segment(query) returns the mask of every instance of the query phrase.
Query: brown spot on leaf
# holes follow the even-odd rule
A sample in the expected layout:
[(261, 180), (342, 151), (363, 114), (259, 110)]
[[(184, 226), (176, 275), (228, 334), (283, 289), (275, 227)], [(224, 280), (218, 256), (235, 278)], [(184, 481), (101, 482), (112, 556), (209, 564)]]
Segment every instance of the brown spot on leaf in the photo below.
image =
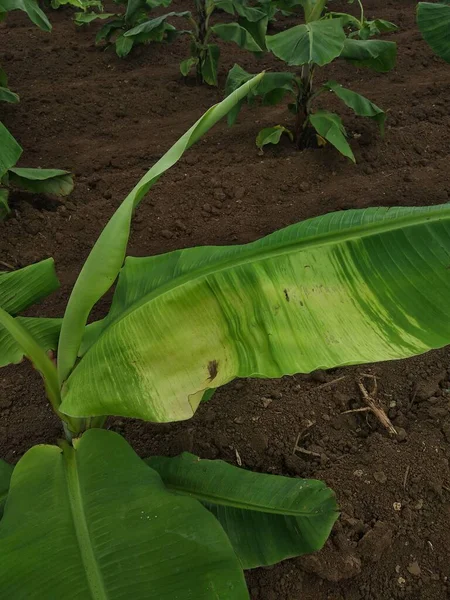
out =
[(291, 302), (290, 301), (289, 295), (287, 289), (284, 289), (284, 294), (287, 302)]
[(209, 380), (211, 381), (215, 379), (218, 373), (218, 362), (217, 360), (213, 360), (208, 363)]

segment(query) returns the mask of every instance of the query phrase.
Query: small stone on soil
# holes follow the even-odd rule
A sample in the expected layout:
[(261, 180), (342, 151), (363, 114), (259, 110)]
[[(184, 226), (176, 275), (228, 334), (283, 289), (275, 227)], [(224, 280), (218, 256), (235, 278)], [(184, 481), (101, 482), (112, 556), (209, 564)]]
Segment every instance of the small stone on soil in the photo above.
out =
[(410, 563), (407, 567), (408, 572), (412, 575), (416, 577), (419, 577), (421, 574), (421, 569), (417, 561), (413, 561), (415, 562)]
[(405, 429), (401, 427), (398, 427), (396, 428), (397, 432), (397, 441), (400, 442), (406, 441), (407, 437), (407, 433)]
[(382, 484), (386, 483), (387, 479), (387, 477), (384, 472), (380, 471), (381, 472), (375, 472), (373, 476), (376, 481)]
[(262, 399), (262, 403), (264, 408), (268, 408), (268, 406), (274, 401), (270, 398), (263, 397)]

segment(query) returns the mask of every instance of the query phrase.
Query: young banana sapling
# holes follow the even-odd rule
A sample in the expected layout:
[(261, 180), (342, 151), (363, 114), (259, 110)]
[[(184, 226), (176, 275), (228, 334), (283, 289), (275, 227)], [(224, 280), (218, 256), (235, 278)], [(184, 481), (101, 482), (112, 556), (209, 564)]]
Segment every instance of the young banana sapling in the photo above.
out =
[[(368, 67), (377, 72), (386, 72), (394, 68), (396, 57), (396, 43), (389, 41), (368, 39), (378, 31), (393, 31), (395, 26), (386, 21), (366, 21), (363, 13), (359, 18), (339, 13), (327, 12), (327, 0), (304, 0), (302, 4), (305, 23), (266, 37), (267, 48), (290, 67), (298, 67), (299, 71), (292, 70), (278, 73), (267, 73), (259, 87), (252, 90), (249, 100), (261, 97), (263, 104), (274, 105), (289, 98), (288, 108), (295, 117), (293, 126), (280, 125), (263, 129), (258, 135), (256, 142), (260, 150), (265, 144), (277, 144), (285, 132), (299, 148), (331, 144), (350, 160), (356, 161), (346, 137), (346, 132), (339, 114), (317, 107), (318, 100), (330, 91), (358, 115), (371, 118), (378, 124), (381, 134), (384, 134), (385, 111), (363, 96), (344, 87), (334, 80), (330, 80), (319, 86), (314, 85), (317, 70), (339, 58), (359, 67)], [(225, 93), (230, 93), (253, 76), (236, 64), (229, 72)], [(229, 123), (233, 124), (239, 111), (239, 106), (229, 115)]]
[[(133, 212), (153, 184), (261, 78), (257, 77), (202, 117), (139, 182), (109, 221), (91, 252), (74, 287), (63, 319), (21, 318), (16, 315), (59, 286), (51, 258), (15, 272), (0, 274), (0, 366), (21, 361), (26, 355), (43, 377), (48, 399), (63, 424), (66, 439), (58, 441), (58, 446), (40, 445), (30, 449), (14, 468), (0, 460), (0, 537), (0, 597), (36, 599), (63, 597), (69, 600), (132, 597), (138, 600), (193, 600), (249, 600), (242, 569), (272, 564), (286, 558), (319, 549), (325, 542), (338, 513), (333, 493), (322, 482), (251, 473), (219, 461), (204, 461), (188, 453), (172, 460), (153, 456), (144, 463), (118, 434), (102, 429), (108, 408), (97, 416), (98, 402), (75, 417), (66, 412), (62, 403), (78, 395), (74, 375), (107, 332), (111, 332), (117, 315), (120, 320), (141, 296), (174, 278), (172, 256), (155, 257), (156, 280), (138, 266), (142, 279), (120, 299), (121, 291), (105, 320), (86, 326), (87, 318), (96, 301), (112, 286), (123, 265)], [(151, 372), (159, 369), (156, 360), (150, 370), (119, 375), (118, 385), (135, 386), (131, 396), (120, 394), (127, 413), (135, 411), (138, 396), (146, 385), (147, 389), (140, 401), (148, 402), (147, 418), (156, 421), (182, 420), (193, 414), (201, 398), (191, 397), (191, 385), (184, 388), (186, 398), (180, 399), (179, 390), (167, 396), (163, 370), (158, 388), (153, 388)], [(124, 354), (120, 343), (108, 354), (127, 355), (128, 367), (138, 366), (129, 352), (153, 341), (145, 326)], [(179, 306), (181, 319), (184, 308), (196, 306), (188, 296)], [(167, 347), (163, 352), (165, 363), (178, 360)], [(134, 271), (133, 259), (122, 279), (122, 286)], [(93, 386), (102, 383), (101, 362)], [(218, 375), (219, 363), (207, 373), (214, 379)], [(199, 269), (194, 256), (194, 262), (180, 269)], [(182, 368), (193, 369), (193, 382), (197, 376), (193, 363)], [(112, 359), (110, 375), (115, 378)], [(49, 357), (50, 350), (56, 350), (56, 356)]]

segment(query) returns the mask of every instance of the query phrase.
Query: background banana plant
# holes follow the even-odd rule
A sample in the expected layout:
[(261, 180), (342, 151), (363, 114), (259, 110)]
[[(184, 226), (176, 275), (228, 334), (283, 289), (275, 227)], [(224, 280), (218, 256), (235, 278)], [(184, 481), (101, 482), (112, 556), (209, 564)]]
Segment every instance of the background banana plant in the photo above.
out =
[[(71, 174), (67, 171), (55, 169), (36, 169), (15, 167), (23, 151), (21, 147), (0, 120), (0, 221), (4, 219), (10, 212), (8, 201), (11, 188), (18, 188), (29, 192), (44, 193), (60, 196), (67, 196), (73, 190), (73, 180)], [(51, 32), (51, 26), (45, 14), (39, 7), (38, 3), (34, 0), (0, 0), (0, 22), (6, 17), (7, 12), (18, 10), (26, 12), (32, 22), (44, 31)], [(19, 103), (19, 96), (9, 89), (7, 75), (0, 67), (0, 102)]]
[(450, 63), (450, 2), (445, 1), (439, 3), (419, 2), (417, 6), (417, 22), (420, 30), (425, 40), (439, 57)]
[(21, 147), (4, 125), (0, 121), (0, 220), (4, 219), (10, 212), (8, 201), (10, 188), (18, 188), (26, 191), (38, 193), (44, 193), (59, 196), (65, 196), (71, 193), (74, 186), (73, 179), (69, 171), (54, 169), (16, 168), (16, 165), (23, 151)]
[[(268, 144), (277, 144), (285, 132), (300, 148), (330, 144), (355, 163), (354, 155), (346, 138), (346, 130), (339, 115), (324, 109), (313, 109), (318, 97), (331, 92), (358, 115), (371, 118), (379, 125), (380, 133), (384, 134), (385, 114), (383, 110), (363, 96), (331, 80), (318, 87), (314, 88), (314, 75), (318, 67), (322, 67), (340, 58), (360, 67), (367, 67), (379, 72), (387, 72), (394, 67), (396, 59), (396, 46), (394, 42), (370, 39), (372, 35), (396, 30), (396, 25), (384, 20), (369, 21), (365, 19), (362, 4), (358, 1), (361, 12), (360, 17), (339, 13), (327, 12), (327, 0), (302, 0), (300, 4), (303, 10), (305, 23), (266, 37), (266, 46), (274, 55), (291, 67), (300, 67), (299, 72), (268, 73), (261, 84), (250, 93), (249, 101), (259, 97), (265, 105), (275, 105), (289, 97), (288, 109), (295, 115), (294, 127), (286, 127), (282, 125), (266, 128), (259, 132), (256, 142), (259, 149)], [(236, 64), (229, 72), (226, 85), (226, 94), (230, 93), (253, 76)], [(239, 105), (229, 116), (229, 124), (233, 124), (239, 112)]]
[[(187, 15), (193, 29), (184, 32), (189, 34), (191, 41), (190, 56), (181, 63), (180, 68), (182, 74), (186, 76), (195, 68), (198, 81), (212, 85), (217, 85), (217, 74), (220, 55), (220, 49), (217, 44), (209, 43), (214, 36), (228, 42), (234, 42), (240, 47), (258, 55), (266, 50), (265, 41), (265, 36), (269, 19), (268, 13), (264, 6), (252, 6), (245, 0), (195, 0), (195, 11)], [(219, 23), (212, 25), (210, 19), (216, 10), (221, 10), (237, 18), (236, 22)]]
[[(155, 18), (149, 18), (152, 10), (161, 7), (168, 7), (172, 0), (115, 0), (116, 4), (125, 6), (125, 11), (121, 13), (112, 13), (85, 11), (75, 13), (74, 20), (77, 25), (84, 25), (96, 20), (106, 20), (105, 24), (101, 27), (96, 36), (96, 44), (103, 42), (114, 44), (118, 56), (122, 58), (126, 57), (135, 45), (152, 42), (171, 42), (180, 34), (174, 26), (167, 21), (172, 17), (182, 17), (188, 15), (188, 11), (180, 12), (170, 12)], [(101, 12), (104, 7), (100, 7)]]

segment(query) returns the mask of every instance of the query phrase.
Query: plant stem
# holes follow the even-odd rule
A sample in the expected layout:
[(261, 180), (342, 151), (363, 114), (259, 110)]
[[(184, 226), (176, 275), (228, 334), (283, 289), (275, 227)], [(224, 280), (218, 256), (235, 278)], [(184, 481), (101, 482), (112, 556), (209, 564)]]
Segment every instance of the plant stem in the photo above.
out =
[(23, 327), (19, 321), (8, 313), (4, 309), (0, 308), (0, 323), (5, 328), (22, 350), (25, 356), (29, 358), (35, 367), (41, 374), (44, 380), (48, 397), (55, 412), (60, 416), (58, 408), (61, 402), (58, 379), (56, 368), (53, 362), (29, 332)]
[(206, 11), (205, 0), (195, 0), (195, 5), (197, 16), (197, 38), (196, 42), (198, 63), (196, 68), (197, 74), (197, 79), (199, 83), (203, 83), (202, 66), (205, 59), (205, 50), (204, 48), (207, 35), (207, 31), (209, 18)]
[(362, 3), (361, 0), (357, 0), (361, 11), (360, 21), (361, 25), (361, 27), (363, 27), (364, 21), (364, 8)]
[(295, 140), (298, 147), (300, 148), (304, 140), (304, 131), (307, 125), (310, 112), (311, 101), (314, 96), (313, 91), (313, 85), (314, 65), (307, 64), (302, 66), (302, 69), (300, 77), (300, 83), (298, 86), (297, 107), (297, 111), (295, 127)]

